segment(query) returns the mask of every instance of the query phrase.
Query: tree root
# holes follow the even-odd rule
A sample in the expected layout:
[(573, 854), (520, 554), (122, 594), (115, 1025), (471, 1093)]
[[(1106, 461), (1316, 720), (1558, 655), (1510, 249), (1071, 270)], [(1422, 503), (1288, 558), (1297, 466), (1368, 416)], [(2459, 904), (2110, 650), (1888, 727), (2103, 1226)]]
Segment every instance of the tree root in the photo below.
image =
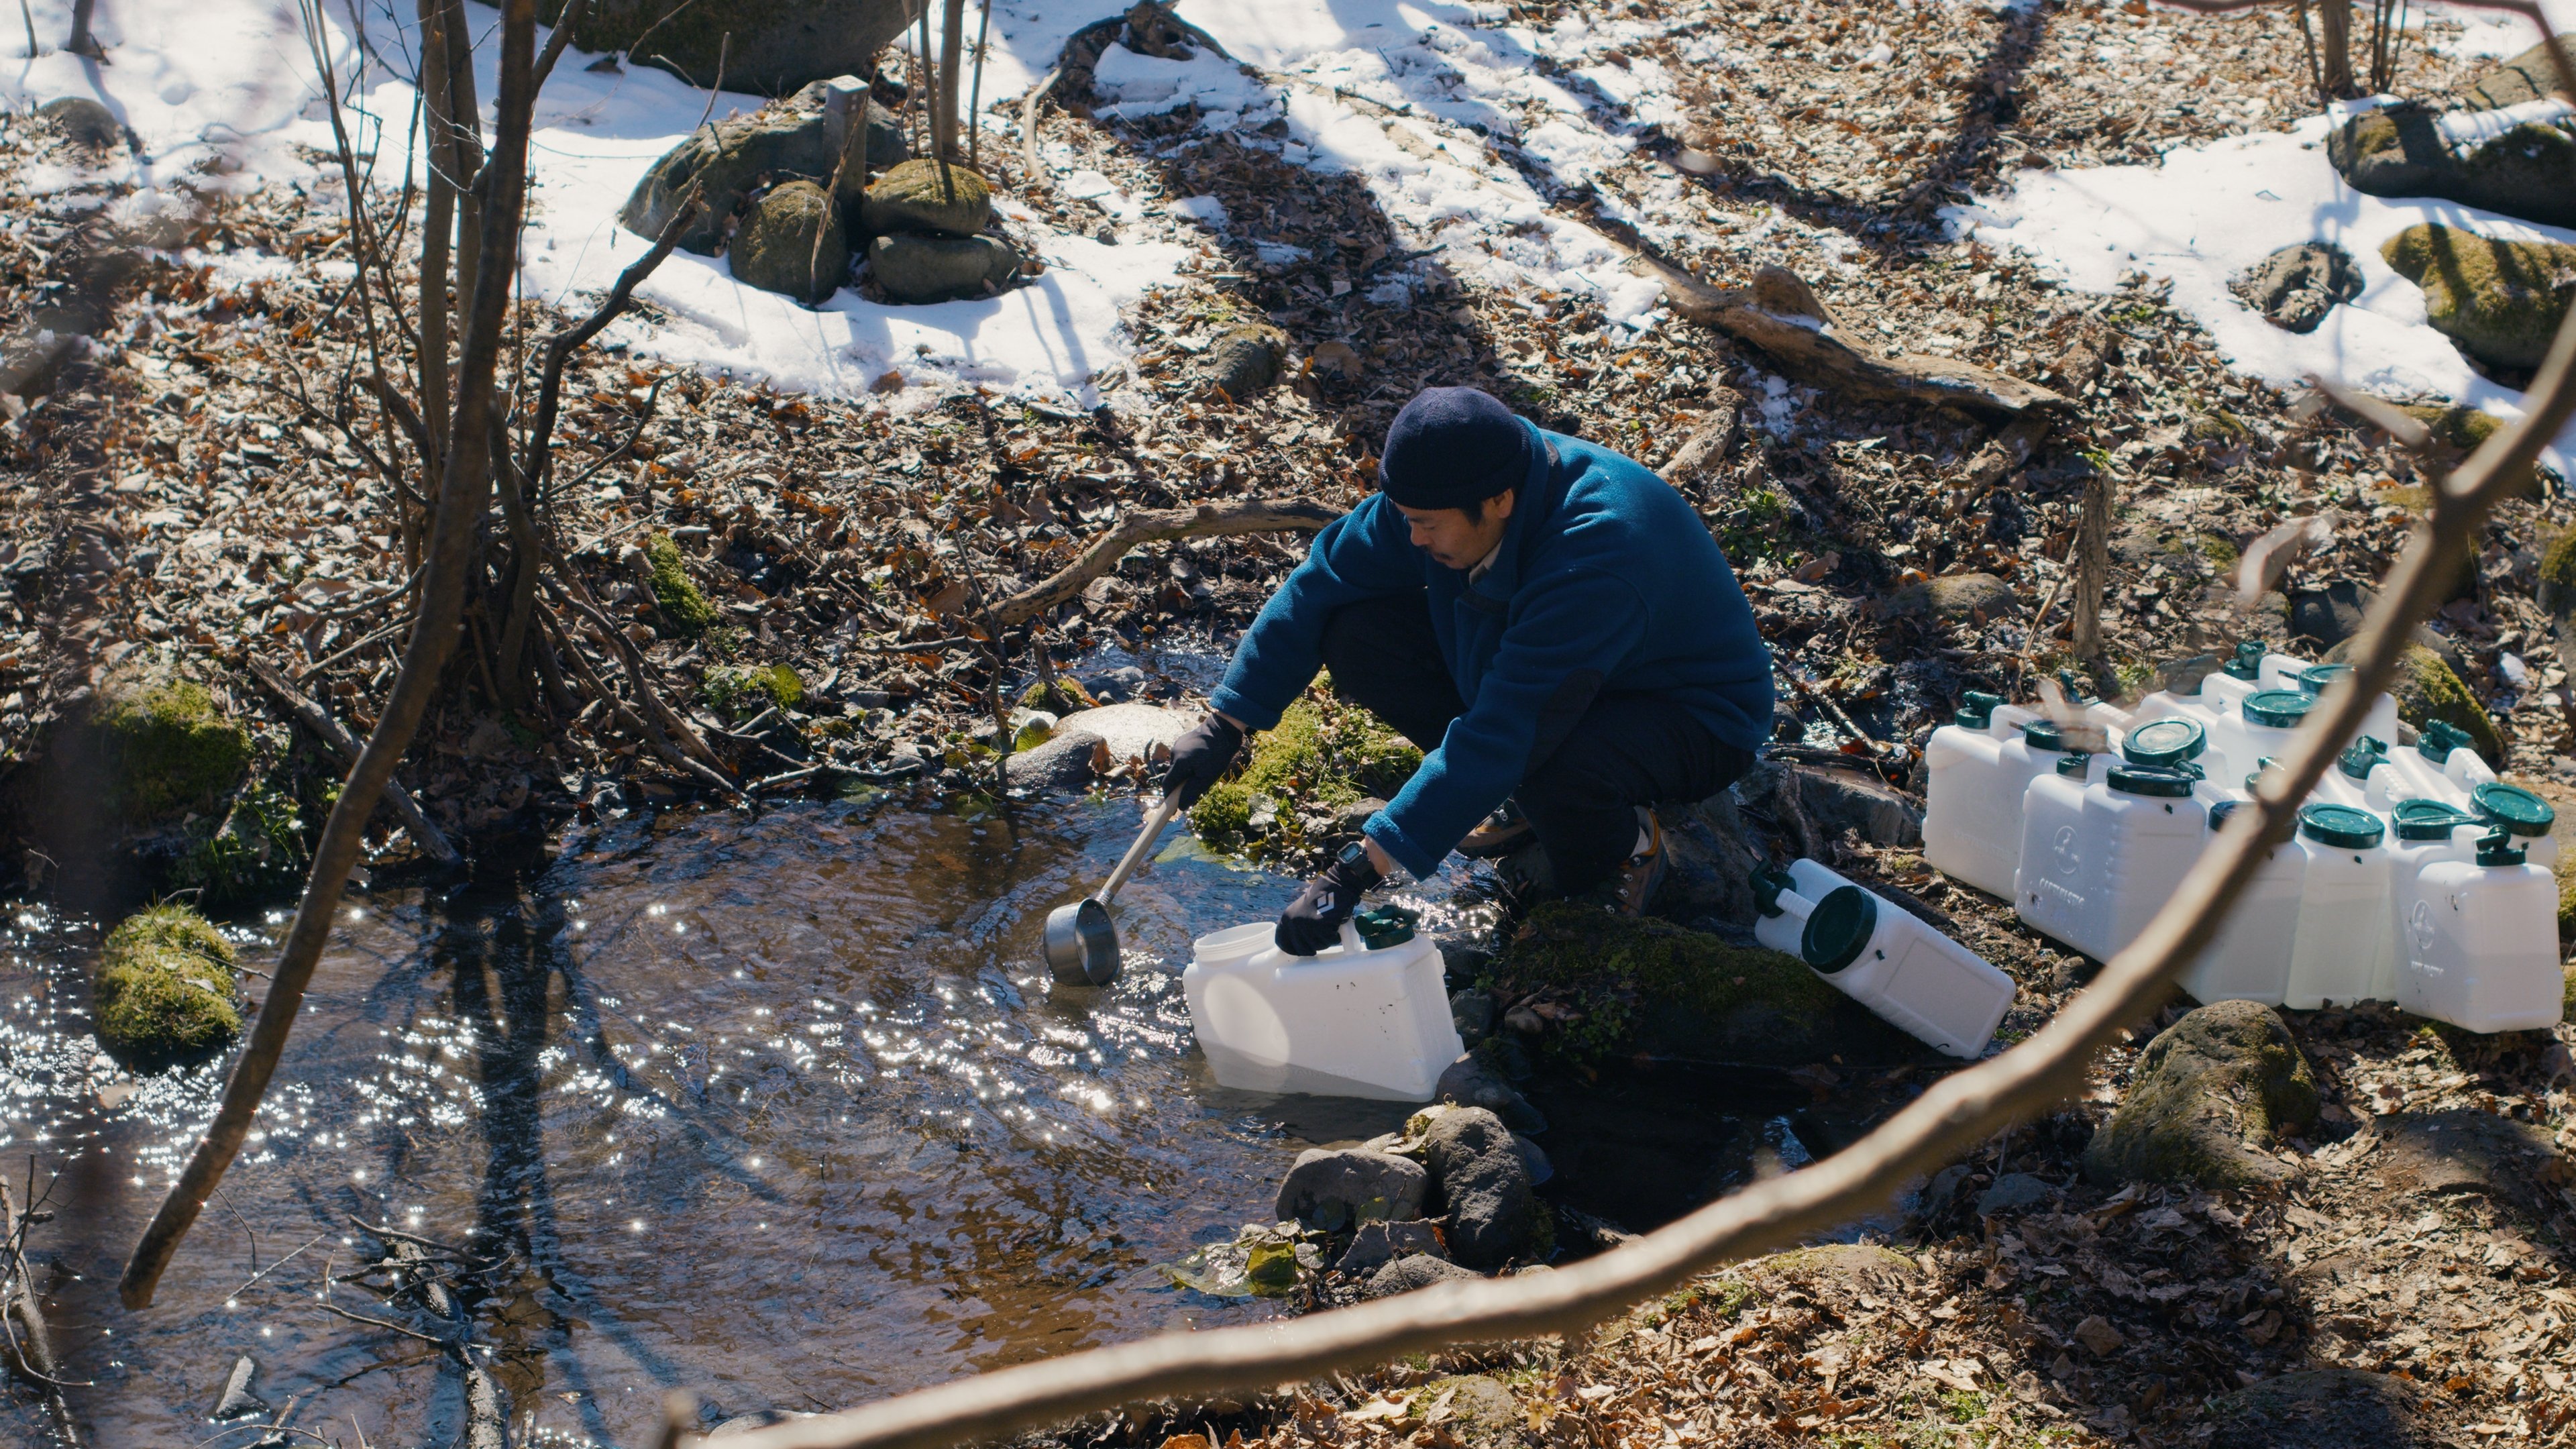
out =
[(1087, 584), (1111, 570), (1125, 553), (1143, 543), (1199, 537), (1283, 531), (1314, 532), (1344, 515), (1327, 505), (1304, 500), (1253, 498), (1225, 504), (1204, 504), (1191, 508), (1126, 513), (1110, 531), (1093, 540), (1076, 559), (1043, 582), (1004, 601), (987, 616), (994, 625), (1018, 625), (1078, 597)]

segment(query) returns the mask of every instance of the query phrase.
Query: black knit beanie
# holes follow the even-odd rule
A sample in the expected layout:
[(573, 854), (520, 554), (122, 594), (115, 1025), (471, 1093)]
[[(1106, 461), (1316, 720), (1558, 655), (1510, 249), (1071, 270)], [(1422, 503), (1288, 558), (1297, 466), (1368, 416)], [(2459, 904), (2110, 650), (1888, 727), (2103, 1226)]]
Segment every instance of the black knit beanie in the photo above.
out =
[(1496, 398), (1471, 387), (1434, 387), (1423, 390), (1402, 409), (1389, 430), (1378, 471), (1379, 488), (1399, 506), (1420, 509), (1467, 508), (1526, 483), (1536, 441), (1531, 429)]

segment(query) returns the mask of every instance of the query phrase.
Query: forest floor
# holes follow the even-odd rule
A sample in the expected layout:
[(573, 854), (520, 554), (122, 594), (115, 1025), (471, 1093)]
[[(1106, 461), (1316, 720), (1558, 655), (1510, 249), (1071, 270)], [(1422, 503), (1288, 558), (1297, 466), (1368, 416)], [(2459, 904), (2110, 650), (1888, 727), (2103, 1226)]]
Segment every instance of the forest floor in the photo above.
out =
[[(2127, 162), (2312, 110), (2300, 37), (2286, 11), (2208, 19), (2141, 6), (1937, 7), (1885, 18), (1893, 56), (1855, 69), (1846, 7), (1759, 0), (1681, 16), (1647, 45), (1706, 120), (1552, 206), (1575, 218), (1668, 195), (1680, 146), (1718, 159), (1680, 195), (1713, 241), (1680, 258), (1714, 281), (1785, 265), (1859, 326), (2081, 395), (2081, 408), (2005, 486), (1971, 499), (1955, 483), (1992, 428), (1963, 414), (1819, 394), (1743, 343), (1674, 320), (1637, 335), (1573, 298), (1541, 310), (1444, 278), (1403, 305), (1368, 301), (1371, 270), (1413, 245), (1356, 178), (1321, 176), (1171, 119), (1094, 120), (1072, 76), (1042, 133), (1137, 196), (1212, 195), (1305, 258), (1187, 275), (1135, 309), (1136, 365), (1094, 412), (901, 386), (854, 400), (782, 394), (625, 355), (590, 353), (569, 372), (559, 477), (605, 465), (548, 502), (569, 554), (621, 610), (655, 680), (748, 780), (782, 790), (887, 787), (921, 805), (993, 788), (996, 709), (1046, 672), (1174, 638), (1225, 644), (1303, 553), (1294, 535), (1145, 546), (1032, 637), (988, 640), (971, 616), (1049, 576), (1121, 511), (1265, 496), (1356, 503), (1393, 412), (1426, 384), (1480, 385), (1542, 423), (1662, 464), (1714, 422), (1728, 445), (1675, 477), (1729, 550), (1786, 676), (1784, 740), (1835, 749), (1834, 700), (1897, 782), (1967, 688), (2021, 698), (2067, 659), (2064, 575), (2085, 480), (2107, 469), (2119, 485), (2101, 689), (2136, 689), (2165, 662), (2291, 631), (2282, 596), (2239, 611), (2231, 569), (2242, 547), (2288, 519), (2332, 511), (2333, 538), (2293, 563), (2279, 594), (2375, 584), (2417, 516), (2421, 465), (2345, 414), (2237, 375), (2152, 284), (2079, 295), (2019, 258), (1953, 240), (1938, 207), (2005, 186), (2017, 167)], [(2135, 1046), (2104, 1054), (2089, 1099), (1990, 1142), (1892, 1254), (1777, 1260), (1731, 1270), (1599, 1340), (1472, 1359), (1512, 1392), (1517, 1423), (1471, 1416), (1437, 1366), (1394, 1369), (1294, 1401), (1246, 1442), (1440, 1445), (1498, 1435), (1561, 1445), (2283, 1443), (2203, 1406), (2300, 1370), (2367, 1369), (2421, 1400), (2387, 1410), (2402, 1443), (2576, 1442), (2576, 1197), (2567, 1193), (2568, 1032), (2486, 1040), (2356, 1011), (2295, 1020), (2329, 1106), (2316, 1139), (2287, 1142), (2288, 1186), (2240, 1194), (2083, 1185), (2075, 1158), (2125, 1089)], [(122, 286), (97, 345), (0, 433), (0, 760), (26, 761), (111, 664), (157, 649), (199, 660), (310, 807), (337, 774), (243, 671), (256, 655), (363, 733), (402, 641), (384, 485), (332, 425), (322, 384), (347, 364), (345, 228), (337, 207), (277, 187), (215, 206), (190, 236), (204, 267), (157, 255)], [(403, 773), (434, 818), (467, 842), (696, 793), (600, 720), (505, 714), (468, 678), (430, 720)], [(2434, 621), (2508, 744), (2508, 774), (2563, 796), (2576, 777), (2557, 637), (2534, 596), (2541, 549), (2576, 513), (2556, 489), (2498, 511), (2464, 592)], [(101, 197), (35, 192), (25, 179), (68, 144), (27, 115), (0, 121), (0, 328), (23, 322)], [(2557, 1176), (2465, 1187), (2407, 1177), (2362, 1126), (2394, 1112), (2508, 1116), (2558, 1135)], [(1848, 842), (1838, 864), (1949, 910), (2045, 1011), (2083, 974), (1986, 897), (1938, 882), (1911, 854)], [(1195, 362), (1216, 332), (1255, 319), (1286, 331), (1295, 381), (1238, 401), (1208, 390)], [(672, 628), (631, 548), (666, 533), (719, 618), (702, 632)], [(1957, 618), (1921, 606), (1911, 584), (1969, 571), (1996, 577), (2009, 598)], [(1065, 228), (1179, 237), (1173, 218), (1113, 219), (1058, 191), (1024, 197)], [(721, 669), (793, 668), (802, 697), (769, 709), (709, 688)], [(1713, 29), (1770, 58), (1758, 74), (1695, 65), (1678, 42)], [(2013, 1172), (2046, 1180), (2041, 1199), (1981, 1215), (1964, 1205)], [(2410, 55), (2405, 89), (2446, 90), (2471, 68), (2437, 54)], [(1183, 681), (1147, 679), (1145, 694), (1185, 703)]]

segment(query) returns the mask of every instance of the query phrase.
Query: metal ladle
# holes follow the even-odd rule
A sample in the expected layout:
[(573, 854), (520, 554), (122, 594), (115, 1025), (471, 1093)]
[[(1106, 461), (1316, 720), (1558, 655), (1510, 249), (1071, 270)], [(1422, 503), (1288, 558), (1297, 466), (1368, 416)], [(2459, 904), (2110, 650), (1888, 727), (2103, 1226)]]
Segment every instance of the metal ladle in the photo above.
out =
[(1168, 793), (1148, 817), (1141, 832), (1096, 893), (1076, 903), (1059, 907), (1049, 913), (1044, 926), (1043, 951), (1056, 983), (1068, 986), (1105, 986), (1116, 980), (1122, 964), (1121, 947), (1107, 906), (1179, 808), (1177, 794)]

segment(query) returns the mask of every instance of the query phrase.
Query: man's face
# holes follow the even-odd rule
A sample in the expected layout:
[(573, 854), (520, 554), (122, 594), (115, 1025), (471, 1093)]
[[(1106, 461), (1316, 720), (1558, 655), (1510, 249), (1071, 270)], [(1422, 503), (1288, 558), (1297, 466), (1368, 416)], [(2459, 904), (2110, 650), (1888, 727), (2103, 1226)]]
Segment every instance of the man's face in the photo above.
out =
[(1481, 519), (1466, 509), (1419, 509), (1397, 506), (1410, 527), (1410, 541), (1445, 567), (1461, 571), (1473, 568), (1502, 541), (1515, 499), (1515, 492), (1507, 491), (1484, 501)]

